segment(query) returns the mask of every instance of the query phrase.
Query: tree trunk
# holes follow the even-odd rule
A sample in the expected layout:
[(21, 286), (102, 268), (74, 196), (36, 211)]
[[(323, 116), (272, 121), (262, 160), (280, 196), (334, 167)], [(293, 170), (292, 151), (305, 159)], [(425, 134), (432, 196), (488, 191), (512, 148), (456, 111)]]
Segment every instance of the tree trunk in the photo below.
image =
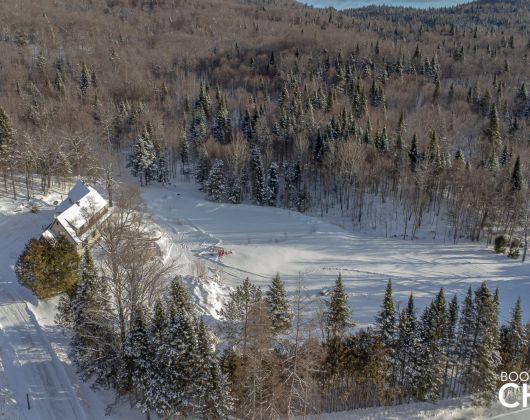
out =
[(11, 171), (11, 180), (13, 192), (13, 196), (15, 201), (17, 200), (17, 196), (14, 177), (14, 173), (15, 172)]

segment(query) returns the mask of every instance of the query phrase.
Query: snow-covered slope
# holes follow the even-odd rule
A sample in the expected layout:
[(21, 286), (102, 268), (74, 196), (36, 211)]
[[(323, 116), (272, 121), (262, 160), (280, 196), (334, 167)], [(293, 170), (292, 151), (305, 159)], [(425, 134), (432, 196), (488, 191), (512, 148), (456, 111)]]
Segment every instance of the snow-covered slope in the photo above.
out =
[[(385, 285), (390, 277), (393, 281), (396, 301), (403, 305), (411, 291), (421, 306), (429, 301), (442, 285), (449, 295), (456, 294), (461, 298), (469, 286), (476, 287), (485, 280), (493, 287), (499, 287), (501, 296), (501, 321), (506, 320), (517, 297), (521, 295), (524, 309), (530, 307), (530, 266), (493, 253), (491, 249), (479, 244), (464, 243), (457, 245), (421, 240), (414, 241), (353, 234), (340, 227), (321, 219), (282, 209), (249, 205), (235, 205), (207, 202), (194, 184), (182, 183), (169, 187), (150, 187), (143, 190), (143, 196), (156, 221), (168, 235), (167, 243), (173, 258), (179, 261), (182, 272), (191, 272), (194, 259), (202, 260), (213, 270), (219, 270), (226, 285), (236, 285), (246, 276), (265, 287), (275, 273), (279, 272), (291, 292), (295, 289), (299, 275), (303, 277), (303, 285), (308, 296), (317, 297), (331, 287), (339, 271), (344, 276), (355, 319), (361, 325), (371, 323), (381, 303)], [(233, 252), (219, 260), (210, 253), (212, 245), (220, 245)]]

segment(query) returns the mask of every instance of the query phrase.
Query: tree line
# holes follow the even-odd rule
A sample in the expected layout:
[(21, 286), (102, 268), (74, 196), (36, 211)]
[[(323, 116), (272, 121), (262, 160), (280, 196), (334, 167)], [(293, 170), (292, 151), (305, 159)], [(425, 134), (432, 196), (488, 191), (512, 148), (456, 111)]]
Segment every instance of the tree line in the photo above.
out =
[(443, 287), (423, 310), (418, 311), (411, 293), (404, 308), (396, 308), (390, 279), (373, 327), (356, 328), (352, 309), (340, 273), (321, 310), (309, 316), (307, 312), (308, 298), (304, 295), (301, 280), (294, 294), (289, 296), (279, 275), (275, 276), (265, 292), (246, 279), (232, 291), (218, 315), (220, 319), (217, 326), (207, 328), (199, 315), (184, 283), (177, 276), (150, 310), (142, 304), (133, 309), (125, 338), (121, 343), (114, 313), (109, 303), (108, 287), (87, 252), (82, 259), (79, 282), (63, 302), (58, 321), (72, 333), (70, 354), (84, 380), (93, 379), (96, 386), (113, 387), (118, 395), (128, 397), (133, 405), (148, 414), (193, 416), (201, 418), (226, 418), (229, 414), (241, 418), (276, 418), (422, 401), (437, 402), (446, 398), (468, 396), (479, 406), (488, 405), (495, 397), (500, 381), (499, 371), (522, 371), (528, 367), (530, 328), (523, 323), (521, 301), (517, 300), (508, 323), (499, 325), (499, 290), (491, 292), (485, 281), (475, 291), (470, 287), (460, 303), (456, 297), (446, 298)]

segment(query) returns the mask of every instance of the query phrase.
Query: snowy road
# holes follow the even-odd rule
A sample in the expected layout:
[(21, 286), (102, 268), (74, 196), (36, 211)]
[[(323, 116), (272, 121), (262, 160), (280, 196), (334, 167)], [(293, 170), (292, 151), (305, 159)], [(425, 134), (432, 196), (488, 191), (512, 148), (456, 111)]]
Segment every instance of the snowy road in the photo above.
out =
[(49, 337), (55, 335), (58, 342), (66, 338), (53, 326), (42, 327), (36, 318), (42, 307), (28, 290), (19, 285), (12, 268), (18, 255), (30, 237), (39, 233), (41, 226), (51, 219), (53, 213), (49, 210), (34, 214), (24, 211), (17, 213), (0, 214), (0, 356), (1, 360), (0, 379), (0, 418), (13, 419), (84, 419), (103, 418), (105, 406), (95, 396), (94, 392), (77, 378), (73, 367), (61, 360), (54, 347), (54, 341)]

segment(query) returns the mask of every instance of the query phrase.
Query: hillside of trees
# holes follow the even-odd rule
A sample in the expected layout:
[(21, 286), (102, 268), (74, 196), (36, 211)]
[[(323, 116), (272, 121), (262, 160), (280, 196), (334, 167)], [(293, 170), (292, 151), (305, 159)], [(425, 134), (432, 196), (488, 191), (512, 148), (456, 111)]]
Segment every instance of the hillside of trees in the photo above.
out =
[[(410, 9), (374, 8), (341, 12), (313, 9), (291, 1), (81, 0), (71, 2), (8, 0), (1, 3), (2, 17), (0, 89), (2, 112), (1, 161), (5, 192), (16, 189), (12, 178), (25, 176), (27, 188), (12, 195), (31, 195), (39, 181), (41, 190), (72, 175), (101, 178), (108, 186), (124, 156), (140, 183), (167, 182), (182, 174), (196, 180), (211, 200), (285, 207), (322, 214), (333, 210), (360, 227), (374, 227), (392, 218), (396, 235), (411, 239), (424, 224), (447, 223), (447, 238), (491, 241), (498, 234), (522, 237), (528, 222), (529, 98), (530, 8), (526, 2), (477, 2), (451, 9), (424, 12)], [(396, 210), (390, 215), (382, 209), (389, 201)]]

